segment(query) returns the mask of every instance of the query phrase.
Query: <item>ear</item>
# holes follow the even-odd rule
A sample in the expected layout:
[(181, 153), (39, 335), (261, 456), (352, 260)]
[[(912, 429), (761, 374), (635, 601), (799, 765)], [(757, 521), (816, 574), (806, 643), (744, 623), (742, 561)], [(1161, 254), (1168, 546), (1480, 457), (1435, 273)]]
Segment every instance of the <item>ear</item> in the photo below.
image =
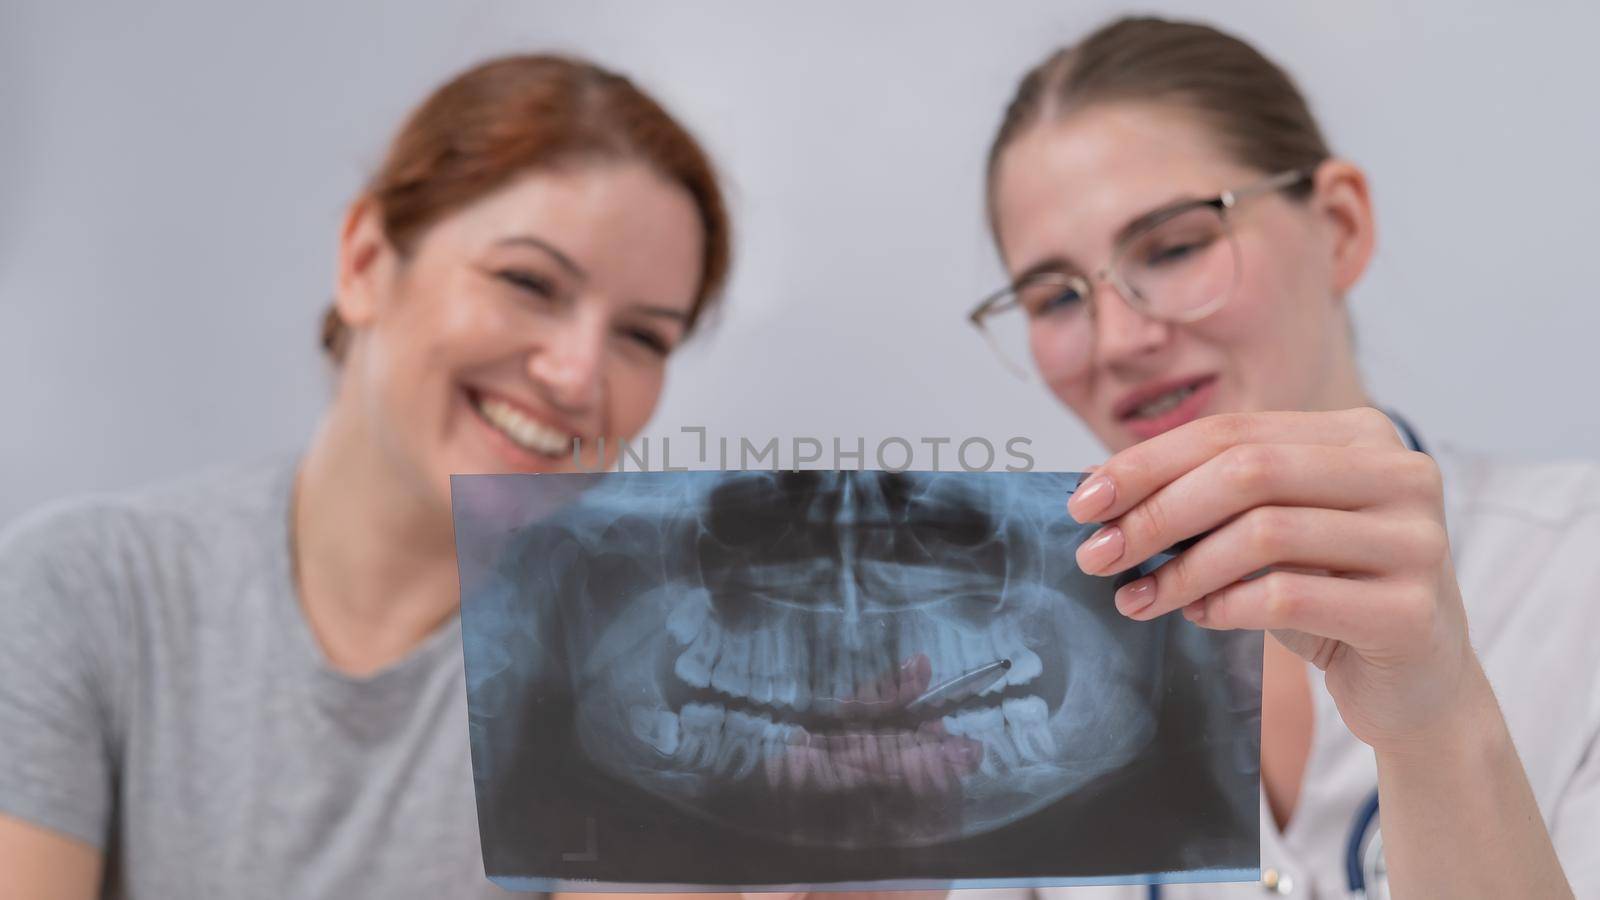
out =
[(1342, 298), (1353, 288), (1367, 268), (1375, 248), (1376, 228), (1366, 177), (1360, 168), (1345, 160), (1331, 159), (1322, 163), (1315, 171), (1312, 202), (1326, 226), (1330, 241), (1330, 270), (1334, 295)]
[(370, 196), (364, 195), (351, 204), (346, 214), (340, 236), (336, 282), (335, 307), (347, 326), (358, 328), (370, 324), (376, 315), (387, 290), (386, 282), (392, 270), (394, 251), (383, 230), (379, 210), (375, 201)]

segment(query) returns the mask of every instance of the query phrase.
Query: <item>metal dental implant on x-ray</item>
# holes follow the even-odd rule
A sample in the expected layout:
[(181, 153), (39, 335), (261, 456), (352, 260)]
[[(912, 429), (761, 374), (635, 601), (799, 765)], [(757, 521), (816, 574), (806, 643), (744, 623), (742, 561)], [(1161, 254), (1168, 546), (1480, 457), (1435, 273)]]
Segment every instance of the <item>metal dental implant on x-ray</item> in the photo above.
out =
[(938, 685), (932, 687), (908, 703), (907, 710), (913, 710), (939, 704), (959, 701), (978, 694), (1002, 679), (1012, 666), (1011, 659), (999, 659), (953, 677)]

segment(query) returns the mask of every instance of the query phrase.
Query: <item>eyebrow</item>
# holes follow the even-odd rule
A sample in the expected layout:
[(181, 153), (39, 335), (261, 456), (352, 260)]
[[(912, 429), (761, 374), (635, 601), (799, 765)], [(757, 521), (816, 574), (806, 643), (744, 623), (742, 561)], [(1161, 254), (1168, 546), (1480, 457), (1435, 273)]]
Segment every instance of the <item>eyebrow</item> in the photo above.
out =
[(516, 235), (499, 240), (497, 246), (505, 246), (512, 245), (533, 247), (542, 251), (551, 257), (563, 268), (576, 278), (586, 280), (588, 276), (587, 272), (572, 258), (552, 244), (540, 238), (530, 235)]
[(683, 323), (687, 323), (689, 316), (687, 312), (673, 308), (644, 304), (630, 304), (629, 309), (652, 317), (669, 319)]
[[(1186, 195), (1180, 195), (1137, 216), (1119, 227), (1113, 238), (1113, 246), (1119, 244), (1132, 234), (1179, 208), (1192, 204), (1205, 202), (1204, 199)], [(1088, 271), (1064, 254), (1054, 254), (1032, 264), (1015, 278), (1014, 283), (1019, 283), (1043, 274), (1069, 271), (1086, 275)]]

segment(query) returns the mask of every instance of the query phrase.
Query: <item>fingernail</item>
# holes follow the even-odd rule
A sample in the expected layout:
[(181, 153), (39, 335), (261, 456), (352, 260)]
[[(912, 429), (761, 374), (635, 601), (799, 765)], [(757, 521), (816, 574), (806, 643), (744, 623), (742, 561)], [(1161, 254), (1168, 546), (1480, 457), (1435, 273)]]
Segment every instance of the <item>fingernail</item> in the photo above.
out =
[(1068, 512), (1080, 523), (1092, 521), (1111, 506), (1115, 499), (1115, 486), (1108, 476), (1096, 473), (1092, 475), (1081, 484), (1074, 492), (1068, 503)]
[(1200, 624), (1204, 622), (1207, 609), (1207, 600), (1203, 598), (1187, 605), (1182, 610), (1183, 617), (1193, 623)]
[(1077, 550), (1076, 558), (1081, 570), (1090, 574), (1102, 571), (1120, 559), (1124, 551), (1124, 537), (1118, 526), (1106, 526), (1098, 531)]
[(1126, 616), (1134, 616), (1148, 609), (1156, 599), (1156, 584), (1154, 576), (1146, 576), (1119, 588), (1114, 597), (1117, 610)]

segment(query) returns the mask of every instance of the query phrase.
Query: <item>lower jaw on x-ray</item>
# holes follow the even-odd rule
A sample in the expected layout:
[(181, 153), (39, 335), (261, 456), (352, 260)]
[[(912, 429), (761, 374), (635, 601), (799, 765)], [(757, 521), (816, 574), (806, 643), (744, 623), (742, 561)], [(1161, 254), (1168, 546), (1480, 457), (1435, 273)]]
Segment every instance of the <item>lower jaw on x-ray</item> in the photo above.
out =
[[(1077, 475), (1024, 473), (682, 472), (567, 476), (470, 476), (454, 481), (470, 715), (486, 867), (503, 884), (535, 889), (640, 885), (762, 886), (802, 884), (1069, 883), (1250, 877), (1257, 864), (1259, 636), (1209, 633), (1180, 622), (1134, 623), (1116, 614), (1110, 598), (1120, 581), (1086, 576), (1075, 567), (1074, 550), (1089, 532), (1064, 513)], [(1147, 850), (1099, 847), (1121, 831)], [(1150, 852), (1152, 836), (1176, 835)]]

